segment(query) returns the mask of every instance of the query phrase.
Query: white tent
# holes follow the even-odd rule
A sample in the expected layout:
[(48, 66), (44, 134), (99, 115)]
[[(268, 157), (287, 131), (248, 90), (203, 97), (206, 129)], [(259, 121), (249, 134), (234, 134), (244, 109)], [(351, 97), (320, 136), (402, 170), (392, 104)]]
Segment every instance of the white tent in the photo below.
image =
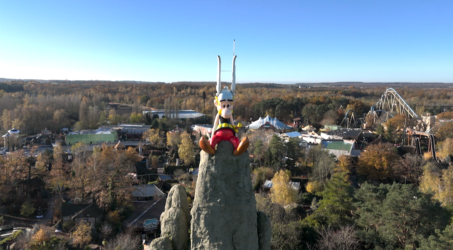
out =
[(264, 117), (266, 118), (261, 118), (261, 117), (256, 121), (252, 122), (248, 127), (250, 128), (248, 129), (259, 129), (264, 126), (264, 127), (268, 127), (270, 128), (271, 126), (278, 130), (289, 129), (294, 129), (280, 121), (276, 118), (271, 118), (268, 116)]

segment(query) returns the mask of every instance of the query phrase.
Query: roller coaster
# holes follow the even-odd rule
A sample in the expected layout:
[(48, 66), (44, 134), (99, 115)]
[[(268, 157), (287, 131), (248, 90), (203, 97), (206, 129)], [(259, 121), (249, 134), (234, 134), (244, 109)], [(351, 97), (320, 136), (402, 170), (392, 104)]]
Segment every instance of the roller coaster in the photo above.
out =
[[(354, 127), (358, 126), (359, 125), (359, 121), (357, 119), (354, 111), (352, 110), (347, 110), (347, 111), (344, 118), (340, 124), (341, 127), (345, 122), (347, 128)], [(349, 119), (348, 114), (351, 113), (351, 115)]]
[[(399, 114), (403, 115), (411, 120), (421, 120), (418, 116), (399, 94), (392, 88), (388, 88), (375, 105), (371, 107), (370, 111), (367, 114), (365, 119), (368, 126), (373, 126), (378, 123), (383, 123), (395, 115)], [(435, 149), (435, 136), (429, 132), (432, 130), (425, 132), (407, 128), (407, 132), (412, 136), (412, 144), (415, 148), (415, 154), (421, 155), (422, 153), (420, 145), (421, 137), (424, 136), (428, 137), (428, 152), (431, 152), (433, 158), (437, 163), (442, 161), (437, 157)], [(347, 112), (344, 120), (348, 121)]]
[(387, 112), (401, 114), (405, 115), (407, 117), (414, 118), (418, 119), (418, 116), (404, 100), (393, 88), (388, 88), (385, 92), (381, 97), (379, 101), (373, 106), (377, 107), (374, 109), (381, 110), (386, 110)]

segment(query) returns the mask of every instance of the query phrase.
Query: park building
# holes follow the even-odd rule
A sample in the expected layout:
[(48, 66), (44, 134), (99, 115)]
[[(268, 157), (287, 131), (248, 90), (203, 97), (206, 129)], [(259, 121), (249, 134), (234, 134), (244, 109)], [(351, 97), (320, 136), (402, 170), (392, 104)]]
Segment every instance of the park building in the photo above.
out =
[(10, 129), (12, 130), (8, 130), (8, 132), (4, 135), (2, 136), (4, 140), (4, 144), (5, 148), (10, 148), (8, 147), (13, 146), (17, 144), (20, 131), (14, 128)]
[(203, 117), (205, 117), (205, 114), (200, 113), (193, 110), (187, 110), (167, 111), (163, 109), (156, 109), (154, 110), (144, 110), (143, 112), (143, 116), (147, 115), (151, 117), (156, 116), (158, 116), (160, 120), (164, 117), (166, 117), (170, 119), (195, 119)]
[(285, 124), (277, 119), (278, 118), (272, 118), (268, 116), (264, 117), (266, 118), (261, 118), (261, 117), (257, 120), (248, 125), (246, 128), (254, 130), (263, 129), (271, 129), (275, 131), (290, 131), (294, 130), (294, 128)]
[(119, 141), (137, 140), (141, 140), (145, 132), (150, 129), (150, 125), (140, 124), (121, 124), (117, 125), (108, 125), (102, 126), (98, 129), (94, 130), (82, 130), (68, 133), (66, 136), (66, 144), (73, 145), (79, 142), (86, 144), (95, 144), (111, 142), (111, 143)]

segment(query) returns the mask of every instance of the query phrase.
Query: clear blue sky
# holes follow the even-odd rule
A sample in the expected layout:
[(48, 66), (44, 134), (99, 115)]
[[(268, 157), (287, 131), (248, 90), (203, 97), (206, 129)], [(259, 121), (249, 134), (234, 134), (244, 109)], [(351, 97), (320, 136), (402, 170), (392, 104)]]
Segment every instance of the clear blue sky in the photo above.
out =
[[(216, 81), (217, 54), (222, 57), (223, 71), (231, 70), (233, 39), (236, 39), (237, 69), (237, 82), (278, 82), (282, 83), (340, 81), (378, 81), (453, 82), (453, 1), (381, 0), (331, 0), (256, 1), (184, 0), (72, 1), (18, 1), (0, 0), (0, 77), (46, 79), (87, 79), (157, 81)], [(231, 81), (231, 72), (224, 72), (221, 80)]]

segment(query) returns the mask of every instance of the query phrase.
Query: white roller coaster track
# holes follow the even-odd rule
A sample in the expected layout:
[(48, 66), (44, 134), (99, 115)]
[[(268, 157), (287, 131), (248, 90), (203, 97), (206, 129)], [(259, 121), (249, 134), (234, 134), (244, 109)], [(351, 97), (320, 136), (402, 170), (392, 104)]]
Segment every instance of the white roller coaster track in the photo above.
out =
[(384, 110), (388, 112), (395, 112), (399, 114), (403, 114), (409, 117), (418, 119), (417, 115), (404, 100), (393, 88), (388, 88), (383, 95), (382, 95), (380, 100), (376, 103), (375, 108), (378, 110)]

